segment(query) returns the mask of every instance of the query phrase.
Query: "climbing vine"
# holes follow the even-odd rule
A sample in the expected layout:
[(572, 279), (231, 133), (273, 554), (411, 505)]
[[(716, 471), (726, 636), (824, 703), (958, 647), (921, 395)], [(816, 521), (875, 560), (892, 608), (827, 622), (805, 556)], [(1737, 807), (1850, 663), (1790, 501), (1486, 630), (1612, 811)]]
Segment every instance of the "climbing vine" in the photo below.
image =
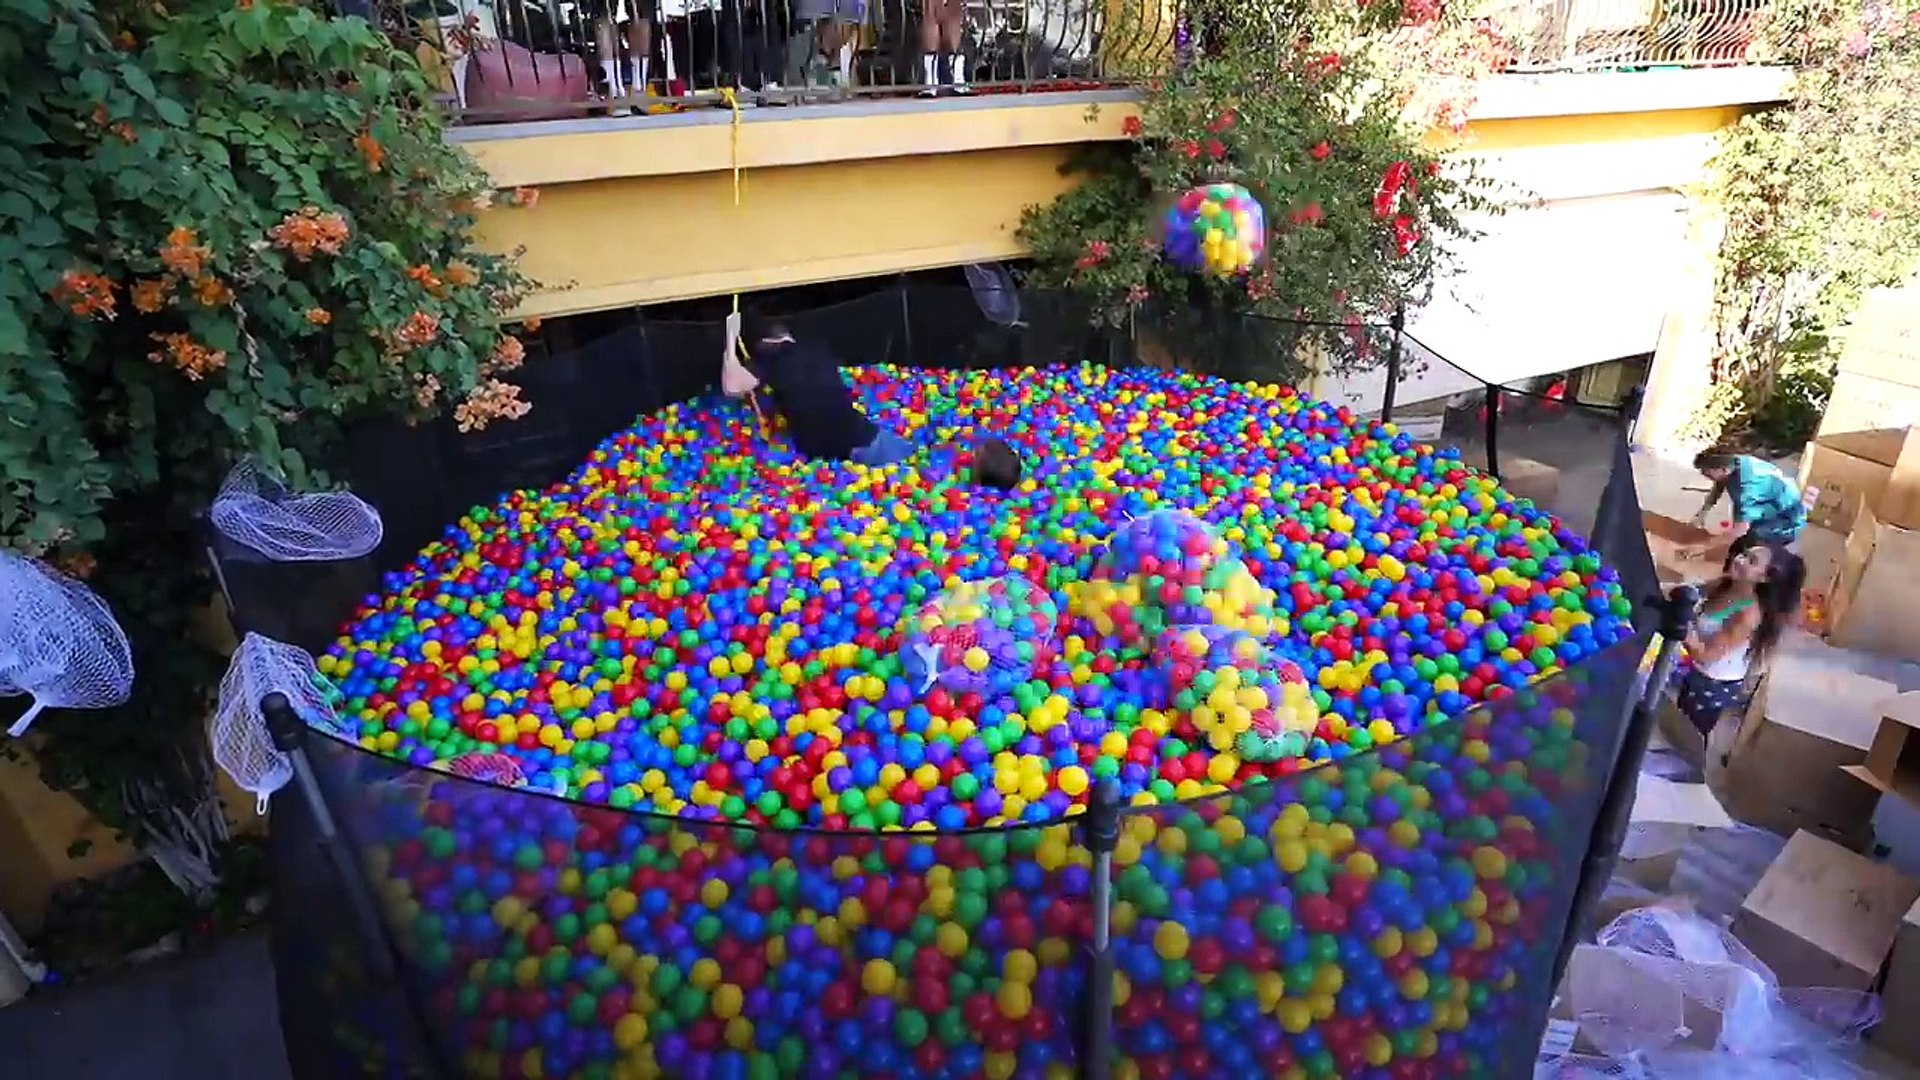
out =
[(205, 760), (195, 740), (221, 660), (194, 633), (193, 617), (213, 596), (198, 520), (229, 463), (247, 453), (298, 487), (317, 483), (319, 452), (345, 424), (372, 413), (423, 416), (454, 408), (466, 427), (526, 410), (502, 375), (521, 363), (522, 344), (499, 324), (527, 287), (511, 261), (475, 247), (475, 215), (495, 196), (471, 162), (448, 144), (417, 63), (366, 24), (288, 0), (13, 0), (0, 6), (0, 417), (0, 545), (46, 558), (90, 583), (109, 604), (132, 641), (137, 679), (130, 704), (101, 713), (51, 713), (34, 727), (43, 773), (111, 824), (146, 840), (174, 802), (205, 791)]
[[(1444, 259), (1448, 241), (1469, 235), (1465, 214), (1492, 208), (1484, 186), (1467, 165), (1443, 161), (1426, 137), (1435, 126), (1462, 127), (1475, 82), (1506, 62), (1505, 39), (1496, 20), (1429, 0), (1353, 5), (1293, 4), (1278, 10), (1223, 2), (1193, 5), (1188, 46), (1174, 74), (1146, 89), (1138, 118), (1127, 119), (1125, 145), (1090, 150), (1071, 163), (1081, 182), (1050, 205), (1029, 210), (1021, 234), (1033, 253), (1035, 283), (1078, 292), (1109, 323), (1146, 320), (1185, 345), (1183, 361), (1256, 354), (1291, 356), (1303, 322), (1328, 329), (1321, 341), (1338, 362), (1365, 363), (1377, 358), (1367, 325), (1385, 320), (1397, 305), (1423, 302)], [(1269, 257), (1254, 273), (1227, 279), (1196, 278), (1161, 260), (1154, 228), (1160, 203), (1195, 185), (1221, 179), (1245, 185), (1267, 209)], [(1244, 333), (1247, 326), (1272, 328), (1249, 342), (1220, 342), (1220, 333)], [(1273, 316), (1293, 324), (1221, 319), (1222, 313)], [(1448, 68), (1443, 78), (1414, 58), (1423, 56)]]
[(1835, 340), (1868, 288), (1905, 281), (1920, 265), (1920, 5), (1911, 0), (1791, 0), (1780, 5), (1767, 33), (1773, 56), (1800, 62), (1785, 105), (1745, 117), (1723, 138), (1707, 194), (1725, 226), (1716, 268), (1712, 393), (1683, 434), (1702, 440), (1724, 437), (1751, 426), (1756, 437), (1790, 446), (1809, 438), (1832, 376)]

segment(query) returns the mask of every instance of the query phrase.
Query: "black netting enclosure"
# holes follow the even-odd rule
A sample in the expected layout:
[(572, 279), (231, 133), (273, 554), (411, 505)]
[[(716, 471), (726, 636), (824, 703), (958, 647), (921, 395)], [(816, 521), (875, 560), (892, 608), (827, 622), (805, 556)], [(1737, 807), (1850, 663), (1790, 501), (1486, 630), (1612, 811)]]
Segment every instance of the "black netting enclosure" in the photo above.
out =
[[(357, 430), (331, 467), (386, 523), (381, 550), (348, 563), (271, 564), (216, 539), (212, 549), (237, 626), (307, 648), (333, 685), (345, 733), (310, 731), (276, 701), (266, 709), (299, 774), (273, 801), (274, 951), (289, 1058), (300, 1077), (1351, 1077), (1393, 1079), (1528, 1076), (1576, 911), (1611, 857), (1645, 717), (1629, 698), (1661, 609), (1640, 526), (1627, 440), (1632, 402), (1582, 403), (1561, 389), (1489, 385), (1460, 370), (1445, 398), (1411, 391), (1442, 360), (1395, 326), (1339, 327), (1147, 314), (1121, 327), (1096, 324), (1072, 297), (1028, 293), (990, 320), (968, 292), (900, 284), (823, 309), (781, 312), (797, 339), (831, 347), (868, 412), (901, 430), (915, 456), (888, 468), (809, 465), (769, 449), (783, 440), (718, 395), (721, 325), (618, 314), (534, 347), (522, 375), (529, 416), (466, 435), (449, 424)], [(1026, 487), (984, 496), (965, 485), (969, 449), (982, 433), (1006, 438), (1027, 461)]]

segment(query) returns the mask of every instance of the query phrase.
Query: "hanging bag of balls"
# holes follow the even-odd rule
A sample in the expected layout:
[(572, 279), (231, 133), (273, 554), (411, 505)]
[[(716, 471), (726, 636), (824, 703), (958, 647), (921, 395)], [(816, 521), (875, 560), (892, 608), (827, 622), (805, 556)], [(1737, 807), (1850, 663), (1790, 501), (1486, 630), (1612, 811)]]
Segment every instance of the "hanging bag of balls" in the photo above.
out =
[(963, 582), (937, 595), (910, 618), (900, 652), (910, 685), (921, 695), (938, 685), (954, 695), (973, 693), (985, 698), (1010, 693), (1016, 685), (1027, 680), (1050, 652), (1059, 608), (1045, 591), (1023, 577), (1009, 575), (980, 581)]
[(1225, 280), (1247, 276), (1265, 260), (1268, 246), (1265, 208), (1244, 185), (1223, 180), (1198, 185), (1164, 200), (1156, 225), (1163, 260), (1191, 274)]

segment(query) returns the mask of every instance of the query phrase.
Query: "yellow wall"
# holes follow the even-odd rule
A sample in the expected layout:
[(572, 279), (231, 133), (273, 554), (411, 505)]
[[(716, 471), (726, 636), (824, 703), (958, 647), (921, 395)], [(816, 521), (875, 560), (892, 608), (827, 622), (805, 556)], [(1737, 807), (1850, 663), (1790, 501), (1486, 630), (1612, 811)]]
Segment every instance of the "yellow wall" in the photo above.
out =
[[(1015, 234), (1022, 209), (1054, 198), (1068, 182), (1058, 170), (1076, 144), (1123, 139), (1122, 124), (1137, 108), (1118, 98), (1100, 104), (1029, 97), (949, 108), (887, 102), (863, 111), (780, 114), (763, 109), (735, 125), (720, 114), (635, 119), (628, 124), (546, 135), (561, 128), (526, 125), (505, 136), (485, 127), (463, 133), (464, 144), (501, 187), (538, 187), (541, 196), (532, 208), (498, 207), (481, 222), (485, 242), (499, 250), (523, 249), (525, 270), (544, 286), (521, 309), (525, 315), (556, 315), (1020, 256)], [(1491, 155), (1543, 147), (1592, 148), (1598, 143), (1634, 144), (1709, 134), (1731, 124), (1743, 111), (1736, 106), (1492, 120), (1471, 124), (1464, 138), (1436, 133), (1433, 142)], [(738, 207), (732, 165), (741, 165)]]

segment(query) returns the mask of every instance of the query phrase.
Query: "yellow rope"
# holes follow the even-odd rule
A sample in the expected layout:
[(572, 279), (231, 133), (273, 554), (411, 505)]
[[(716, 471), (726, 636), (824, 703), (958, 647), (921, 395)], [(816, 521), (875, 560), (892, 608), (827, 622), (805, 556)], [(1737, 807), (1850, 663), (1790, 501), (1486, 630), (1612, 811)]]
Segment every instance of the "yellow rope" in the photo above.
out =
[[(741, 206), (742, 172), (740, 160), (740, 138), (743, 117), (741, 106), (733, 89), (722, 87), (719, 91), (722, 99), (730, 110), (730, 160), (733, 204), (736, 210)], [(748, 399), (758, 421), (762, 436), (769, 435), (767, 419), (755, 393), (749, 392)], [(733, 347), (743, 363), (752, 359), (744, 340), (736, 336)], [(741, 313), (739, 292), (732, 293), (732, 314), (736, 319)]]

